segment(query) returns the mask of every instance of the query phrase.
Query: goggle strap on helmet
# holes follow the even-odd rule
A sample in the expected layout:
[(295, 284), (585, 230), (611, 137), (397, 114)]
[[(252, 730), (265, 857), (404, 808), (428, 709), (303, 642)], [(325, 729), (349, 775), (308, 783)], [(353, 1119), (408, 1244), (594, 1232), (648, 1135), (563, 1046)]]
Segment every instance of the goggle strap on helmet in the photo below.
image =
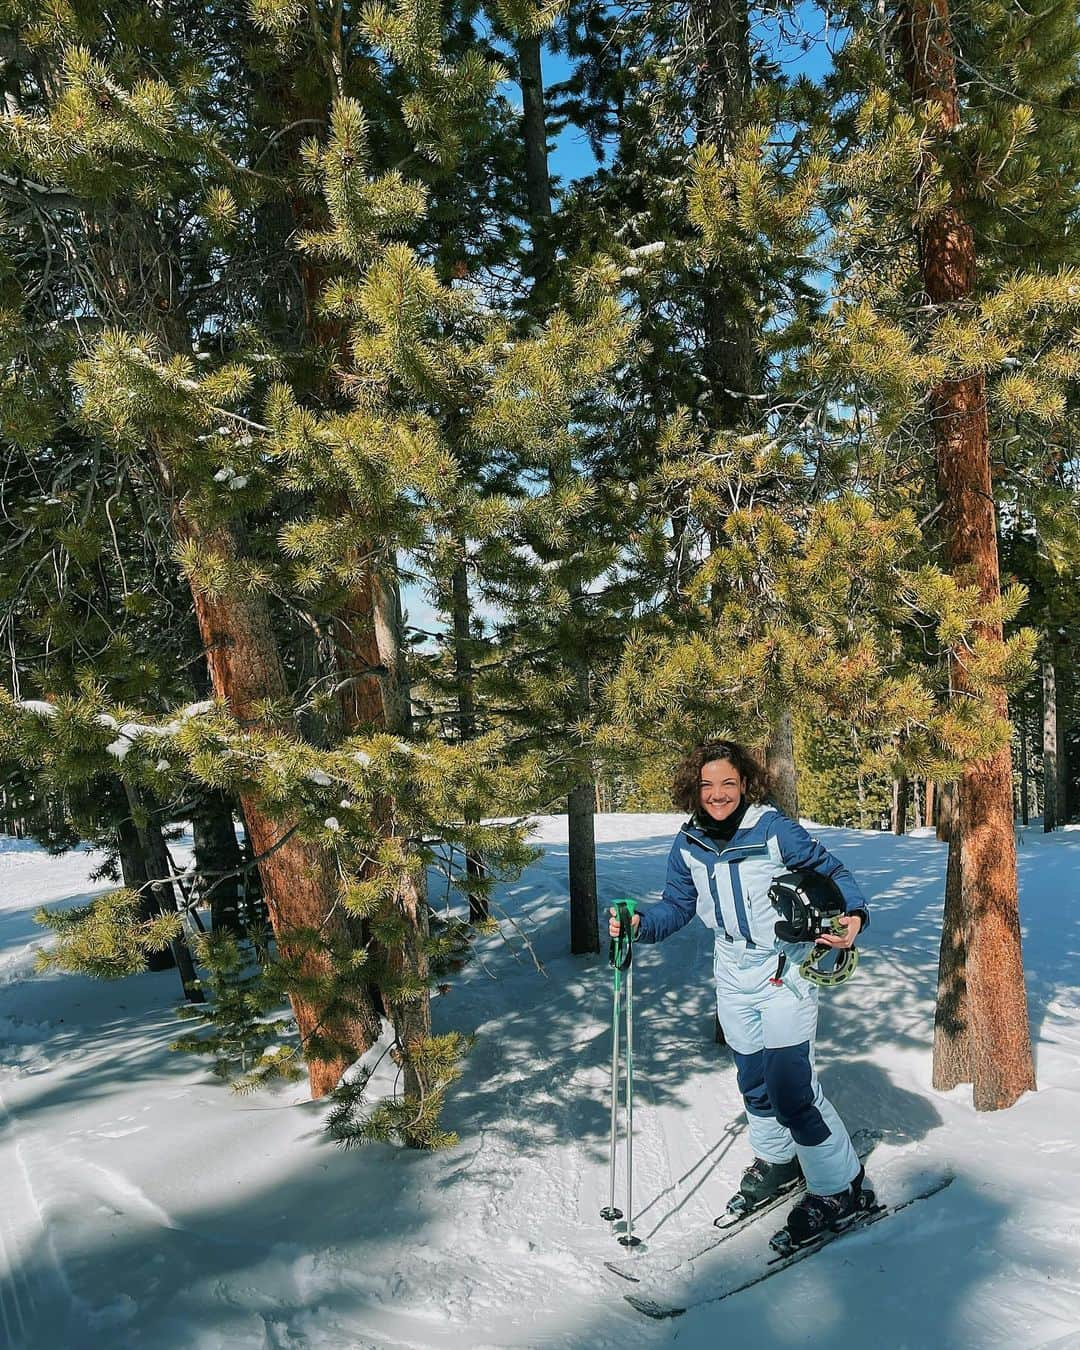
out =
[[(800, 973), (811, 983), (825, 987), (834, 987), (844, 983), (854, 975), (859, 962), (859, 952), (855, 947), (838, 949), (818, 944), (800, 965)], [(830, 951), (836, 951), (836, 964), (830, 969), (823, 969), (817, 964)]]

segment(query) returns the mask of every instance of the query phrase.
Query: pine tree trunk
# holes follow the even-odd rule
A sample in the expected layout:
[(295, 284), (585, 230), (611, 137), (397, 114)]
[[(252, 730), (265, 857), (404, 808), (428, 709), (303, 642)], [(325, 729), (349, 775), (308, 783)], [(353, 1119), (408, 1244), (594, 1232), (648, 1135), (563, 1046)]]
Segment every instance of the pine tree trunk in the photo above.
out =
[[(595, 829), (596, 778), (593, 773), (579, 781), (570, 791), (567, 803), (568, 825), (568, 879), (570, 899), (571, 953), (580, 954), (600, 951), (597, 904)], [(577, 710), (583, 719), (592, 713), (592, 687), (589, 667), (585, 660), (575, 656), (570, 661), (578, 693)], [(571, 585), (571, 597), (578, 601), (583, 593), (581, 582)]]
[[(722, 162), (729, 162), (746, 124), (751, 85), (750, 23), (747, 0), (691, 0), (687, 17), (686, 49), (697, 68), (694, 110), (699, 143), (714, 145)], [(755, 345), (757, 319), (747, 301), (740, 278), (723, 262), (706, 266), (702, 276), (703, 326), (703, 365), (708, 423), (711, 428), (731, 428), (747, 422), (750, 407), (749, 398), (761, 384), (760, 360)]]
[(1044, 832), (1052, 832), (1058, 826), (1058, 745), (1056, 675), (1054, 661), (1047, 659), (1042, 662), (1043, 706), (1043, 782), (1044, 786), (1043, 827)]
[(923, 822), (920, 792), (920, 781), (917, 777), (911, 780), (912, 809), (913, 813), (913, 823), (915, 829), (921, 829)]
[(402, 737), (411, 736), (413, 727), (411, 691), (404, 637), (404, 622), (399, 587), (396, 576), (387, 576), (380, 572), (372, 578), (372, 612), (381, 673), (380, 678), (383, 698), (385, 726), (388, 731)]
[(937, 799), (937, 783), (933, 780), (927, 779), (925, 786), (925, 824), (930, 827), (934, 827), (936, 823)]
[(950, 842), (953, 834), (956, 818), (956, 809), (957, 789), (956, 784), (951, 782), (941, 785), (937, 826), (937, 837), (939, 841)]
[[(356, 994), (354, 1008), (340, 1012), (332, 990), (335, 972), (328, 944), (348, 948), (354, 945), (346, 915), (337, 904), (338, 878), (333, 862), (324, 849), (293, 832), (296, 822), (267, 812), (253, 788), (239, 792), (252, 850), (258, 859), (264, 898), (281, 957), (299, 962), (305, 988), (291, 991), (290, 1000), (303, 1044), (315, 1035), (337, 1043), (337, 1052), (308, 1060), (312, 1097), (318, 1099), (333, 1090), (347, 1066), (373, 1044), (379, 1033), (379, 1019), (372, 1002)], [(263, 700), (281, 701), (288, 695), (285, 677), (263, 595), (251, 592), (208, 595), (193, 586), (193, 598), (215, 695), (226, 703), (240, 724), (259, 725), (258, 706)], [(237, 556), (232, 535), (223, 528), (205, 529), (176, 508), (173, 521), (181, 540), (192, 539), (203, 549), (230, 558)], [(314, 930), (325, 945), (290, 944), (290, 934)]]
[[(452, 579), (452, 621), (458, 705), (458, 736), (462, 743), (475, 739), (476, 731), (475, 698), (471, 640), (471, 604), (468, 587), (468, 574), (465, 560), (466, 542), (463, 538), (459, 543), (462, 559), (455, 568)], [(486, 894), (469, 895), (469, 923), (482, 922), (490, 916)], [(484, 868), (481, 858), (470, 853), (466, 858), (466, 872), (469, 879), (484, 877)]]
[(1021, 712), (1018, 723), (1021, 761), (1020, 804), (1021, 821), (1024, 827), (1029, 826), (1030, 818), (1029, 752), (1029, 740), (1026, 713)]
[[(383, 685), (386, 673), (382, 665), (373, 612), (373, 584), (370, 575), (351, 591), (345, 603), (335, 617), (333, 626), (338, 680), (338, 709), (341, 728), (346, 736), (362, 730), (380, 730), (385, 726)], [(343, 504), (343, 511), (349, 510), (347, 504)]]
[(945, 1091), (973, 1080), (973, 1070), (966, 977), (965, 915), (961, 882), (961, 849), (958, 832), (953, 831), (949, 845), (942, 932), (939, 956), (938, 984), (934, 1031), (932, 1084), (936, 1090)]
[(898, 836), (905, 835), (907, 827), (907, 814), (908, 780), (907, 775), (902, 773), (893, 779), (892, 794), (891, 827), (893, 833)]
[(859, 828), (864, 829), (868, 828), (868, 821), (865, 777), (863, 772), (861, 750), (857, 728), (852, 727), (851, 734), (852, 744), (856, 759), (856, 778), (857, 798), (859, 806)]
[[(431, 1086), (423, 1079), (423, 1044), (431, 1035), (429, 963), (426, 947), (429, 930), (429, 914), (426, 877), (423, 873), (414, 880), (404, 876), (397, 901), (398, 911), (405, 924), (405, 938), (401, 947), (386, 952), (392, 976), (412, 983), (416, 996), (403, 999), (388, 999), (388, 1009), (402, 1055), (403, 1081), (406, 1095), (420, 1104)], [(404, 637), (404, 621), (397, 577), (378, 573), (372, 583), (372, 607), (380, 661), (385, 725), (387, 730), (405, 739), (412, 734), (413, 725), (411, 692)]]
[(237, 839), (230, 800), (220, 791), (199, 786), (193, 792), (192, 822), (195, 862), (200, 878), (201, 894), (209, 893), (212, 929), (216, 932), (227, 931), (239, 935), (243, 927), (239, 911), (240, 883), (239, 873), (243, 860)]
[[(299, 961), (303, 986), (289, 995), (304, 1046), (316, 1035), (339, 1046), (328, 1058), (309, 1057), (311, 1093), (317, 1099), (333, 1089), (346, 1067), (373, 1044), (381, 1028), (373, 1004), (359, 995), (350, 1009), (342, 1012), (335, 992), (333, 960), (327, 947), (290, 946), (289, 934), (315, 931), (323, 942), (347, 949), (354, 944), (347, 918), (337, 904), (338, 877), (328, 852), (293, 833), (296, 821), (271, 815), (253, 789), (238, 794), (250, 845), (258, 859), (264, 901), (282, 959)], [(260, 726), (259, 704), (287, 700), (288, 690), (264, 595), (257, 593), (228, 593), (209, 596), (193, 585), (193, 602), (215, 696), (225, 702), (240, 724)], [(86, 216), (86, 230), (96, 246), (93, 267), (102, 288), (135, 325), (158, 334), (166, 350), (184, 354), (191, 348), (188, 322), (182, 311), (165, 306), (160, 313), (154, 302), (174, 295), (171, 252), (164, 240), (143, 272), (134, 253), (117, 250), (111, 224), (121, 213)], [(168, 502), (177, 543), (189, 542), (230, 562), (240, 555), (232, 529), (208, 524), (184, 510), (181, 491), (177, 489), (168, 455), (152, 444), (148, 449), (158, 487)], [(301, 268), (309, 329), (315, 330), (314, 306), (322, 279), (313, 267)], [(308, 209), (306, 201), (297, 213), (300, 218)]]
[(420, 1103), (432, 1085), (425, 1081), (423, 1066), (424, 1043), (431, 1035), (431, 1008), (428, 990), (429, 963), (425, 945), (429, 930), (426, 885), (423, 876), (417, 883), (405, 880), (398, 898), (398, 907), (406, 922), (406, 939), (401, 948), (389, 952), (389, 964), (394, 978), (422, 982), (422, 997), (389, 1001), (389, 1010), (402, 1056), (404, 1094)]
[(241, 855), (245, 869), (242, 875), (240, 891), (241, 901), (241, 912), (245, 929), (269, 925), (270, 921), (262, 890), (262, 882), (251, 841), (250, 827), (247, 822), (242, 801), (238, 798), (235, 804), (236, 814), (242, 826), (243, 838), (241, 845)]
[[(140, 918), (149, 919), (161, 912), (159, 899), (148, 886), (149, 876), (139, 834), (132, 816), (120, 820), (117, 825), (117, 846), (124, 886), (140, 895), (141, 901)], [(147, 953), (147, 969), (155, 972), (175, 968), (176, 962), (172, 947)]]
[(793, 720), (790, 708), (785, 708), (773, 720), (765, 754), (765, 764), (770, 782), (772, 796), (781, 810), (793, 820), (799, 820), (799, 805), (797, 785), (797, 771), (795, 761)]
[(1057, 748), (1056, 759), (1057, 775), (1056, 798), (1056, 812), (1059, 827), (1067, 824), (1071, 817), (1069, 795), (1069, 781), (1065, 731), (1065, 718), (1062, 714), (1061, 709), (1068, 706), (1064, 696), (1062, 672), (1061, 668), (1055, 661), (1055, 687), (1057, 694), (1058, 715), (1056, 719), (1057, 725)]
[[(149, 805), (144, 802), (137, 788), (125, 781), (124, 787), (147, 875), (148, 890), (153, 897), (151, 913), (159, 914), (175, 912), (178, 908), (171, 876), (171, 867), (160, 824), (155, 818)], [(186, 940), (182, 933), (169, 944), (173, 959), (180, 975), (186, 1000), (195, 1003), (205, 1002), (205, 995), (199, 986), (197, 972)]]
[(597, 902), (594, 817), (595, 805), (595, 784), (590, 780), (578, 784), (570, 792), (568, 798), (568, 822), (571, 952), (575, 954), (595, 953), (600, 950)]
[[(354, 637), (343, 659), (353, 661), (353, 686), (357, 694), (344, 711), (344, 733), (351, 734), (357, 730), (386, 731), (406, 739), (412, 732), (412, 702), (404, 638), (404, 623), (397, 578), (380, 572), (370, 575), (368, 587), (357, 589), (350, 607), (350, 629)], [(415, 998), (386, 998), (378, 988), (368, 990), (377, 1035), (379, 1009), (384, 1007), (393, 1025), (400, 1050), (405, 1094), (419, 1102), (426, 1091), (416, 1056), (431, 1032), (430, 995), (428, 985), (429, 963), (425, 945), (430, 930), (425, 876), (415, 881), (404, 877), (397, 899), (397, 910), (405, 925), (403, 942), (379, 952), (387, 965), (391, 982), (406, 981), (416, 992)], [(349, 921), (361, 942), (374, 943), (365, 924)], [(385, 818), (392, 814), (386, 806)]]
[[(965, 767), (959, 785), (960, 864), (974, 1105), (979, 1110), (1006, 1108), (1035, 1084), (1021, 951), (1012, 802), (1011, 752), (1007, 745), (990, 759)], [(931, 392), (930, 401), (947, 566), (954, 576), (976, 579), (984, 604), (996, 604), (1001, 594), (984, 375), (944, 381)], [(949, 137), (961, 123), (947, 0), (918, 0), (904, 8), (902, 29), (908, 79), (915, 100), (936, 105), (939, 131)], [(970, 300), (975, 280), (975, 240), (961, 212), (962, 185), (953, 184), (953, 198), (921, 226), (923, 286), (932, 305), (945, 309)], [(1004, 690), (988, 695), (972, 690), (962, 657), (952, 663), (952, 686), (958, 698), (982, 697), (993, 716), (1008, 717)], [(983, 624), (978, 636), (995, 643), (1003, 642), (1002, 624)], [(924, 176), (935, 168), (930, 151), (921, 169)]]
[[(546, 112), (539, 37), (519, 37), (517, 42), (518, 70), (523, 102), (523, 136), (525, 148), (526, 189), (533, 249), (534, 294), (542, 305), (544, 283), (552, 268), (550, 219), (552, 211), (547, 141)], [(570, 896), (571, 952), (576, 953), (599, 952), (594, 821), (596, 802), (596, 781), (592, 777), (573, 786), (568, 796), (568, 881)], [(582, 713), (591, 707), (590, 677), (586, 662), (574, 661), (576, 682), (582, 695)]]
[(552, 214), (547, 135), (545, 98), (541, 54), (541, 39), (537, 36), (520, 36), (516, 43), (519, 81), (523, 104), (522, 132), (525, 151), (526, 194), (529, 213), (532, 248), (531, 270), (534, 286), (542, 288), (550, 275), (553, 261), (550, 219)]

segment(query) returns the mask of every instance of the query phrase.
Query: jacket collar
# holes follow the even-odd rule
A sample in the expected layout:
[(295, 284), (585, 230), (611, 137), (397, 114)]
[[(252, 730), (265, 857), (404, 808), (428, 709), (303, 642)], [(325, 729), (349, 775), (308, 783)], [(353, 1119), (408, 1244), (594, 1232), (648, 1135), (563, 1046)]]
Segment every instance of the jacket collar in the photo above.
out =
[(682, 826), (680, 832), (705, 849), (719, 856), (746, 847), (750, 841), (740, 838), (759, 821), (763, 814), (776, 810), (768, 804), (750, 803), (747, 808), (739, 827), (730, 841), (716, 840), (710, 838), (691, 816)]

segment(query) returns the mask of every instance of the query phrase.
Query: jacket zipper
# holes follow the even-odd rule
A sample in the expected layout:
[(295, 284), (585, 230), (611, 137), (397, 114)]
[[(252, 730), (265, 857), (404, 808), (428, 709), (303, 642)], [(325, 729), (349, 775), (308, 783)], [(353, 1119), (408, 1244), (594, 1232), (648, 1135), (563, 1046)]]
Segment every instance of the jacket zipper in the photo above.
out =
[(722, 859), (730, 853), (740, 853), (745, 857), (768, 852), (768, 845), (745, 845), (720, 851), (700, 837), (692, 834), (684, 828), (680, 832), (693, 842), (697, 843)]

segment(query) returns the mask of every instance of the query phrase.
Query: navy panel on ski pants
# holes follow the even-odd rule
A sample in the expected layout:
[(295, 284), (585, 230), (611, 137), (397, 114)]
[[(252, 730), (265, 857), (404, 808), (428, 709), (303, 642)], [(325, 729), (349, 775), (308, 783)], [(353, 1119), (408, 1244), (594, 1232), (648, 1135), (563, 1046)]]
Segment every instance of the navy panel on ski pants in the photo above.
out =
[(803, 977), (793, 963), (788, 965), (781, 985), (770, 983), (776, 971), (776, 954), (717, 939), (714, 963), (718, 1016), (736, 1061), (739, 1087), (746, 1107), (750, 1142), (756, 1156), (779, 1163), (798, 1155), (810, 1192), (828, 1195), (842, 1191), (857, 1175), (861, 1166), (842, 1121), (823, 1093), (815, 1073), (813, 1049), (817, 1026), (818, 988)]
[(816, 1103), (809, 1041), (798, 1045), (759, 1050), (749, 1055), (735, 1053), (739, 1088), (748, 1113), (764, 1118), (773, 1117), (790, 1132), (796, 1145), (814, 1146), (824, 1143), (831, 1134)]

